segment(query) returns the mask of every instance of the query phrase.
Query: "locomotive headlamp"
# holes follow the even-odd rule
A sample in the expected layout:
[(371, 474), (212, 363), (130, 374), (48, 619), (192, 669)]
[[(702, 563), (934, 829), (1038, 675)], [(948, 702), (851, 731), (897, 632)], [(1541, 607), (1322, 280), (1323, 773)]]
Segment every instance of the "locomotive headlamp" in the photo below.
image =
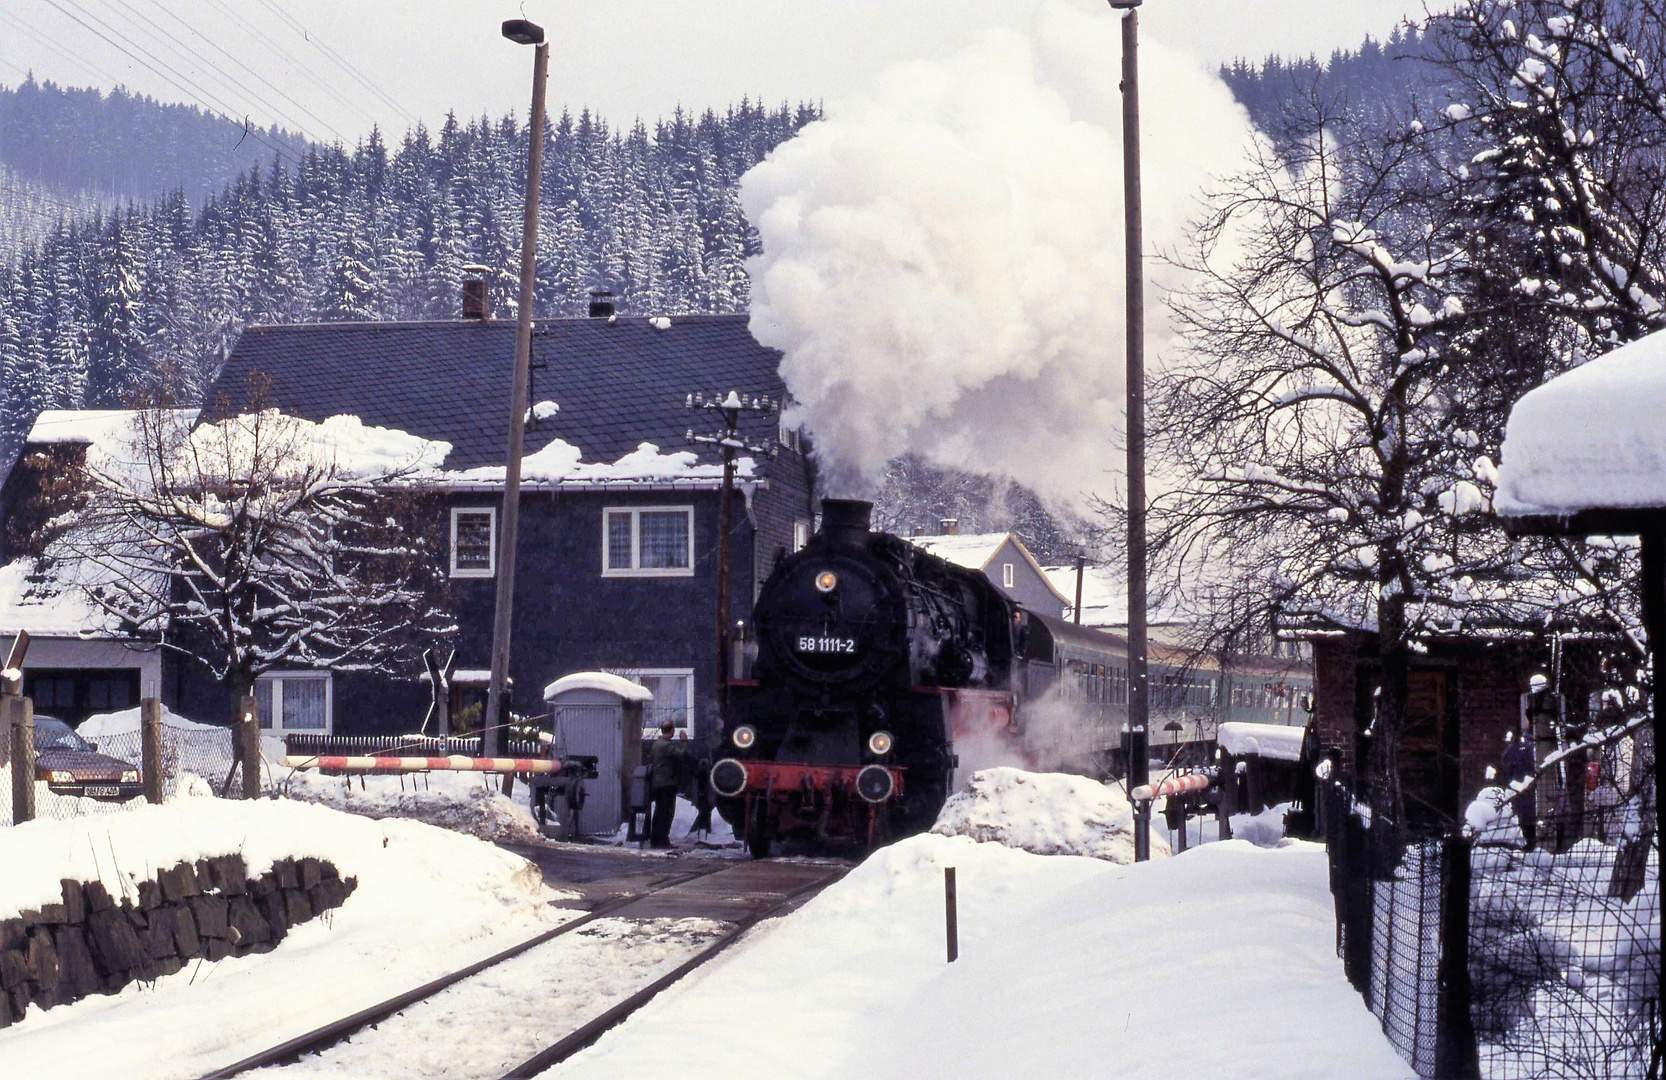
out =
[(824, 570), (815, 577), (815, 586), (819, 592), (830, 593), (835, 589), (838, 583), (837, 575), (832, 570)]
[(741, 725), (732, 732), (731, 739), (736, 747), (743, 750), (750, 748), (756, 741), (757, 734), (755, 728), (750, 725)]
[(748, 776), (745, 767), (738, 761), (732, 758), (719, 761), (712, 768), (710, 775), (711, 786), (718, 794), (727, 797), (736, 797), (746, 789)]
[(870, 803), (881, 803), (889, 799), (894, 792), (895, 784), (890, 770), (878, 764), (870, 764), (862, 769), (857, 776), (855, 785), (861, 798)]
[(871, 753), (877, 756), (881, 756), (889, 753), (894, 744), (893, 736), (889, 732), (881, 730), (873, 733), (868, 740), (868, 748)]

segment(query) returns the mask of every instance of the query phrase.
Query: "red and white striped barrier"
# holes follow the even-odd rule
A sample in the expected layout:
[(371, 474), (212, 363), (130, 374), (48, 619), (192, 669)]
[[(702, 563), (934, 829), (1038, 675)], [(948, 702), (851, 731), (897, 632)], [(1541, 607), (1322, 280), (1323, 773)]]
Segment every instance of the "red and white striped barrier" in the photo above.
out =
[(1169, 777), (1156, 784), (1147, 784), (1136, 787), (1130, 793), (1130, 800), (1138, 802), (1149, 802), (1161, 797), (1205, 790), (1214, 784), (1214, 778), (1206, 773), (1197, 772), (1184, 775)]
[(318, 769), (353, 772), (472, 771), (482, 772), (552, 774), (561, 772), (563, 765), (561, 761), (547, 758), (512, 758), (452, 756), (434, 757), (310, 755), (287, 755), (282, 759), (284, 765), (293, 769)]

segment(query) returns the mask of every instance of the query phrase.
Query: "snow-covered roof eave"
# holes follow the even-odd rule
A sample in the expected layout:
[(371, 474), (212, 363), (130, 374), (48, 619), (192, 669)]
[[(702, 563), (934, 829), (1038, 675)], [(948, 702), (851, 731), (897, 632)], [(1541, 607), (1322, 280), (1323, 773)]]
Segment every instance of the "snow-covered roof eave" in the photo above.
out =
[[(604, 479), (522, 480), (520, 491), (553, 493), (567, 491), (605, 492), (720, 491), (724, 483), (719, 477), (688, 479)], [(507, 485), (501, 480), (455, 480), (451, 479), (429, 480), (419, 477), (414, 481), (443, 492), (458, 493), (502, 493)], [(748, 496), (755, 490), (769, 490), (768, 479), (736, 479), (733, 486)]]
[(544, 701), (550, 701), (565, 692), (576, 690), (592, 690), (612, 694), (624, 700), (644, 702), (652, 702), (653, 694), (645, 686), (613, 673), (597, 671), (575, 672), (561, 677), (546, 686), (543, 693)]

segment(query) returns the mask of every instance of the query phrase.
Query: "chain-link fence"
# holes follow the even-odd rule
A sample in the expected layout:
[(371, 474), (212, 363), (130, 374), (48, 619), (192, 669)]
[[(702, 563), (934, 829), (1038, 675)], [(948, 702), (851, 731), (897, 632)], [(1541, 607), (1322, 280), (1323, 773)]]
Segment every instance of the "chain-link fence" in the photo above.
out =
[[(165, 715), (160, 726), (160, 790), (165, 799), (185, 788), (232, 798), (241, 794), (241, 772), (235, 749), (235, 733), (229, 728), (173, 723)], [(123, 811), (145, 803), (144, 794), (133, 786), (143, 778), (144, 752), (142, 731), (136, 729), (106, 733), (88, 741), (97, 755), (130, 766), (133, 779), (102, 784), (96, 781), (87, 786), (116, 788), (126, 796), (72, 794), (55, 788), (83, 788), (81, 782), (72, 785), (53, 781), (48, 767), (44, 776), (37, 760), (27, 766), (37, 773), (33, 788), (34, 820), (62, 820)], [(0, 769), (0, 827), (14, 825), (15, 802), (12, 773), (17, 763), (9, 759)], [(75, 763), (77, 768), (89, 762), (84, 757)]]
[(1467, 828), (1435, 836), (1407, 837), (1358, 801), (1340, 784), (1324, 784), (1320, 823), (1328, 849), (1337, 916), (1337, 945), (1347, 975), (1381, 1023), (1390, 1042), (1420, 1076), (1522, 1080), (1552, 1077), (1573, 1080), (1661, 1080), (1659, 848), (1651, 783), (1630, 784), (1610, 798), (1594, 797), (1600, 773), (1581, 767), (1548, 791), (1496, 789), (1472, 806)]

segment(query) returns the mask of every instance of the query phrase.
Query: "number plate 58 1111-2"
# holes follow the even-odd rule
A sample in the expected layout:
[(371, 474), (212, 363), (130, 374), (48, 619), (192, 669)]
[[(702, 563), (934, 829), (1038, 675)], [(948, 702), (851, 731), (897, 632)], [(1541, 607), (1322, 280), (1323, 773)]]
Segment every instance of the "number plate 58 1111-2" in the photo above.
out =
[(796, 650), (802, 653), (829, 654), (845, 654), (854, 655), (856, 651), (856, 639), (841, 637), (831, 637), (801, 636), (797, 638)]

